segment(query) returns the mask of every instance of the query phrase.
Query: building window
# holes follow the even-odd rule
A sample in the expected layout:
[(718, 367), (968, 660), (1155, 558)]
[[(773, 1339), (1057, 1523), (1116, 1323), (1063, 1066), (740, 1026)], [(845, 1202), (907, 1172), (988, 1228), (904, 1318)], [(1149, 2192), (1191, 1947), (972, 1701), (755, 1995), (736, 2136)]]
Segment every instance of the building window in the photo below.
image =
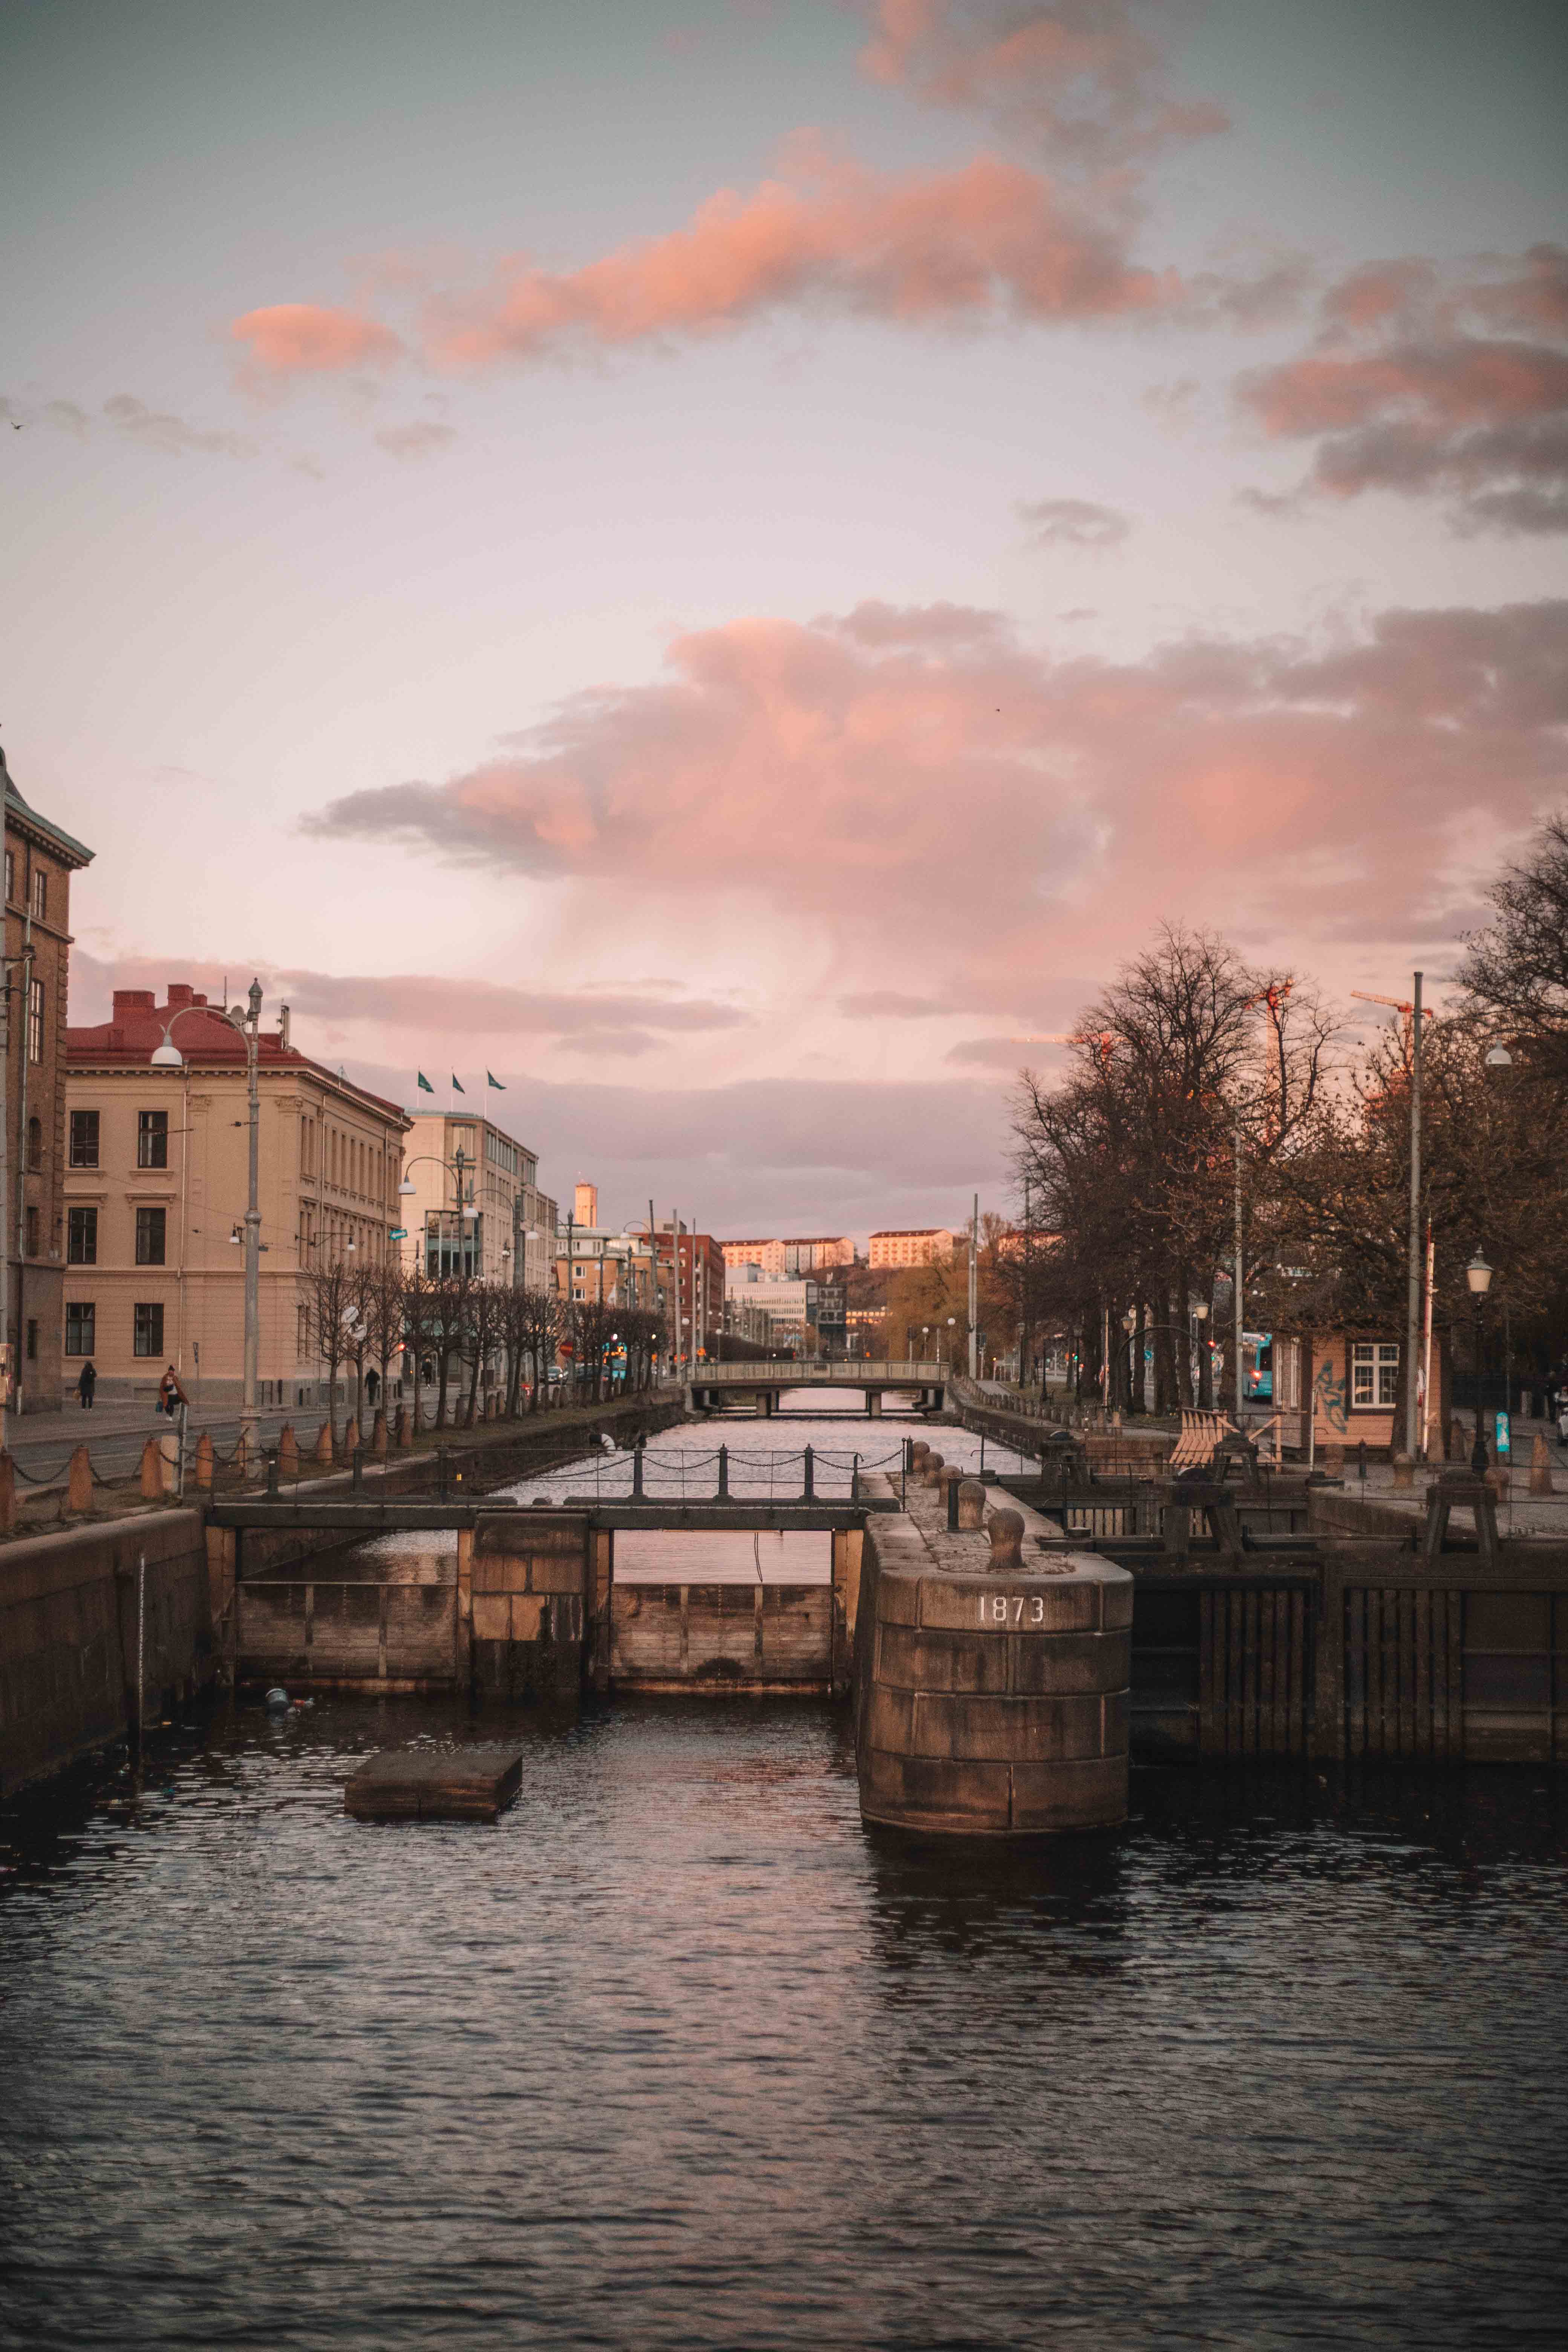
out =
[(297, 1309), (297, 1360), (301, 1362), (309, 1360), (311, 1353), (310, 1348), (310, 1310), (308, 1305), (300, 1304)]
[(14, 852), (8, 848), (5, 851), (5, 893), (6, 903), (15, 902), (16, 864)]
[(36, 1319), (28, 1318), (26, 1323), (26, 1351), (27, 1360), (36, 1363), (38, 1354), (38, 1325)]
[(28, 982), (27, 1055), (29, 1062), (35, 1065), (41, 1064), (43, 1057), (45, 1000), (44, 982), (35, 977)]
[(31, 883), (31, 912), (36, 919), (46, 919), (47, 911), (47, 874), (43, 868), (34, 869)]
[(41, 1121), (36, 1117), (30, 1117), (28, 1122), (26, 1146), (26, 1162), (28, 1170), (34, 1172), (41, 1171), (43, 1163), (43, 1134)]
[(70, 1114), (69, 1135), (69, 1165), (74, 1168), (97, 1168), (100, 1163), (100, 1113), (95, 1110), (73, 1110)]
[(36, 1258), (39, 1252), (39, 1211), (37, 1205), (30, 1203), (25, 1209), (25, 1255), (30, 1258)]
[(143, 1169), (163, 1169), (168, 1166), (168, 1114), (166, 1110), (144, 1110), (138, 1113), (138, 1167)]
[(166, 1235), (166, 1212), (163, 1208), (141, 1206), (136, 1211), (135, 1260), (138, 1265), (162, 1265), (165, 1263)]
[(163, 1353), (163, 1307), (161, 1302), (135, 1303), (133, 1309), (133, 1355), (138, 1358), (161, 1358)]
[(1397, 1343), (1359, 1342), (1352, 1343), (1352, 1409), (1370, 1410), (1392, 1407), (1395, 1403), (1400, 1350)]
[(90, 1357), (95, 1351), (95, 1304), (91, 1302), (70, 1302), (66, 1305), (65, 1322), (65, 1352), (68, 1357)]
[(98, 1211), (96, 1207), (74, 1205), (68, 1210), (68, 1264), (94, 1265), (98, 1260)]

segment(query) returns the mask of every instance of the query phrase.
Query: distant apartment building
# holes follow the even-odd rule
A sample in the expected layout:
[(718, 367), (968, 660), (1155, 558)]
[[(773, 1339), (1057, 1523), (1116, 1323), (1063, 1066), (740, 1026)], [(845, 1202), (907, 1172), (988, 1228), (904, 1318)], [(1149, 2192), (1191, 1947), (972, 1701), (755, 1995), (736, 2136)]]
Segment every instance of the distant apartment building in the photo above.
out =
[(952, 1229), (887, 1229), (869, 1235), (868, 1263), (871, 1269), (897, 1269), (922, 1266), (952, 1259), (955, 1236)]
[(855, 1263), (854, 1240), (845, 1235), (786, 1237), (783, 1240), (784, 1271), (790, 1274), (805, 1275)]
[[(172, 1360), (195, 1402), (238, 1402), (243, 1381), (244, 1251), (240, 1244), (248, 1191), (247, 1057), (243, 1036), (204, 995), (175, 982), (161, 1006), (151, 991), (116, 990), (110, 1022), (66, 1032), (68, 1147), (65, 1176), (64, 1358), (68, 1381), (90, 1359), (102, 1382), (149, 1394)], [(372, 1268), (396, 1254), (405, 1137), (413, 1124), (400, 1107), (359, 1087), (293, 1046), (286, 1005), (277, 1029), (258, 1034), (260, 1265), (259, 1402), (299, 1406), (321, 1402), (323, 1371), (311, 1318), (309, 1276), (333, 1260)], [(180, 1067), (153, 1067), (151, 1056), (167, 1039), (180, 1053)]]
[(749, 1263), (729, 1275), (725, 1299), (725, 1328), (735, 1337), (775, 1347), (806, 1348), (814, 1332), (825, 1351), (844, 1353), (847, 1335), (845, 1294), (841, 1286), (819, 1282), (807, 1276), (769, 1275)]
[(785, 1271), (784, 1257), (784, 1244), (777, 1238), (756, 1238), (724, 1242), (721, 1246), (726, 1269), (738, 1268), (753, 1264), (764, 1273), (781, 1275)]
[(7, 1324), (0, 1337), (7, 1347), (16, 1408), (54, 1410), (61, 1392), (67, 1094), (67, 1021), (70, 876), (89, 863), (94, 853), (34, 810), (18, 792), (0, 751), (4, 799), (4, 930), (10, 1010), (6, 1066), (6, 1230), (0, 1241), (7, 1264)]
[(763, 1273), (799, 1276), (856, 1262), (853, 1238), (845, 1235), (757, 1238), (725, 1242), (721, 1245), (727, 1269), (755, 1264)]
[(727, 1269), (723, 1246), (710, 1235), (692, 1232), (682, 1222), (677, 1234), (671, 1219), (660, 1219), (656, 1226), (655, 1240), (667, 1312), (671, 1318), (671, 1338), (677, 1358), (687, 1362), (715, 1351), (724, 1327)]
[[(555, 1238), (555, 1287), (560, 1294), (579, 1302), (657, 1309), (661, 1297), (658, 1265), (646, 1232), (633, 1227), (618, 1232), (578, 1223), (574, 1217), (561, 1225)], [(575, 1189), (576, 1207), (587, 1206), (583, 1195), (594, 1190), (580, 1184)]]
[(539, 1290), (547, 1288), (555, 1251), (556, 1202), (537, 1189), (537, 1155), (489, 1119), (471, 1113), (445, 1111), (419, 1114), (411, 1122), (405, 1151), (406, 1180), (415, 1190), (404, 1198), (402, 1259), (406, 1269), (420, 1265), (434, 1279), (463, 1270), (475, 1279)]

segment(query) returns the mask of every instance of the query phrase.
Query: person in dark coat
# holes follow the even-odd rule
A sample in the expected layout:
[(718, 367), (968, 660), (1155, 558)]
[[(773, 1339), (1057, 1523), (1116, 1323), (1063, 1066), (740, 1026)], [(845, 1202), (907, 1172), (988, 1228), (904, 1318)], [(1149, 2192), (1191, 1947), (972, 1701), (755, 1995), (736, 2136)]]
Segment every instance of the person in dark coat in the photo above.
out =
[(89, 1360), (82, 1367), (76, 1388), (82, 1410), (93, 1410), (97, 1376), (94, 1365)]

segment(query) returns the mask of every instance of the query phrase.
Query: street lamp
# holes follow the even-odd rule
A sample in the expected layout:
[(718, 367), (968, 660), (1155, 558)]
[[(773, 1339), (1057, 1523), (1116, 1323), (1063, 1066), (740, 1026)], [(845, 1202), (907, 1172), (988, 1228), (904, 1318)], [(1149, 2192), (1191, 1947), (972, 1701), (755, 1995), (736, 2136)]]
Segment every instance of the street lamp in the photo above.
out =
[(1490, 1286), (1493, 1270), (1479, 1249), (1466, 1268), (1468, 1285), (1475, 1303), (1476, 1425), (1470, 1468), (1477, 1476), (1483, 1476), (1489, 1464), (1485, 1439), (1481, 1399), (1482, 1383), (1481, 1355), (1483, 1303)]
[[(477, 1205), (463, 1199), (463, 1173), (466, 1163), (460, 1146), (451, 1162), (437, 1155), (421, 1154), (405, 1161), (405, 1178), (398, 1189), (399, 1198), (417, 1198), (418, 1188), (410, 1181), (407, 1171), (413, 1165), (422, 1163), (437, 1164), (455, 1178), (459, 1217), (458, 1254), (461, 1255), (462, 1222), (477, 1220)], [(447, 1213), (443, 1205), (437, 1213), (442, 1219)]]
[(172, 1038), (173, 1028), (188, 1013), (196, 1013), (225, 1021), (244, 1039), (247, 1056), (248, 1126), (248, 1181), (245, 1231), (242, 1430), (248, 1452), (256, 1446), (258, 1432), (257, 1396), (258, 1361), (260, 1218), (258, 1202), (258, 1135), (259, 1131), (258, 1041), (262, 992), (258, 979), (253, 978), (245, 1009), (183, 1005), (166, 1021), (162, 1043), (150, 1054), (150, 1066), (161, 1071), (178, 1072), (185, 1067), (184, 1058)]

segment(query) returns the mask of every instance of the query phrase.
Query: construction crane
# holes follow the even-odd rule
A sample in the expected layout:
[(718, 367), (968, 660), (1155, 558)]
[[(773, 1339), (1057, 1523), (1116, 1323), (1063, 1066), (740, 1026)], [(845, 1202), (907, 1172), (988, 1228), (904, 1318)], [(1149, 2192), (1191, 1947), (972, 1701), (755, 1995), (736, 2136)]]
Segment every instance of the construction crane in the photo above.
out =
[[(1412, 1001), (1396, 999), (1384, 995), (1353, 990), (1348, 992), (1354, 999), (1387, 1006), (1399, 1013), (1404, 1055), (1407, 1062), (1411, 1056), (1414, 1024), (1415, 1006)], [(1433, 1016), (1432, 1008), (1423, 1006), (1423, 1017), (1429, 1019)]]

